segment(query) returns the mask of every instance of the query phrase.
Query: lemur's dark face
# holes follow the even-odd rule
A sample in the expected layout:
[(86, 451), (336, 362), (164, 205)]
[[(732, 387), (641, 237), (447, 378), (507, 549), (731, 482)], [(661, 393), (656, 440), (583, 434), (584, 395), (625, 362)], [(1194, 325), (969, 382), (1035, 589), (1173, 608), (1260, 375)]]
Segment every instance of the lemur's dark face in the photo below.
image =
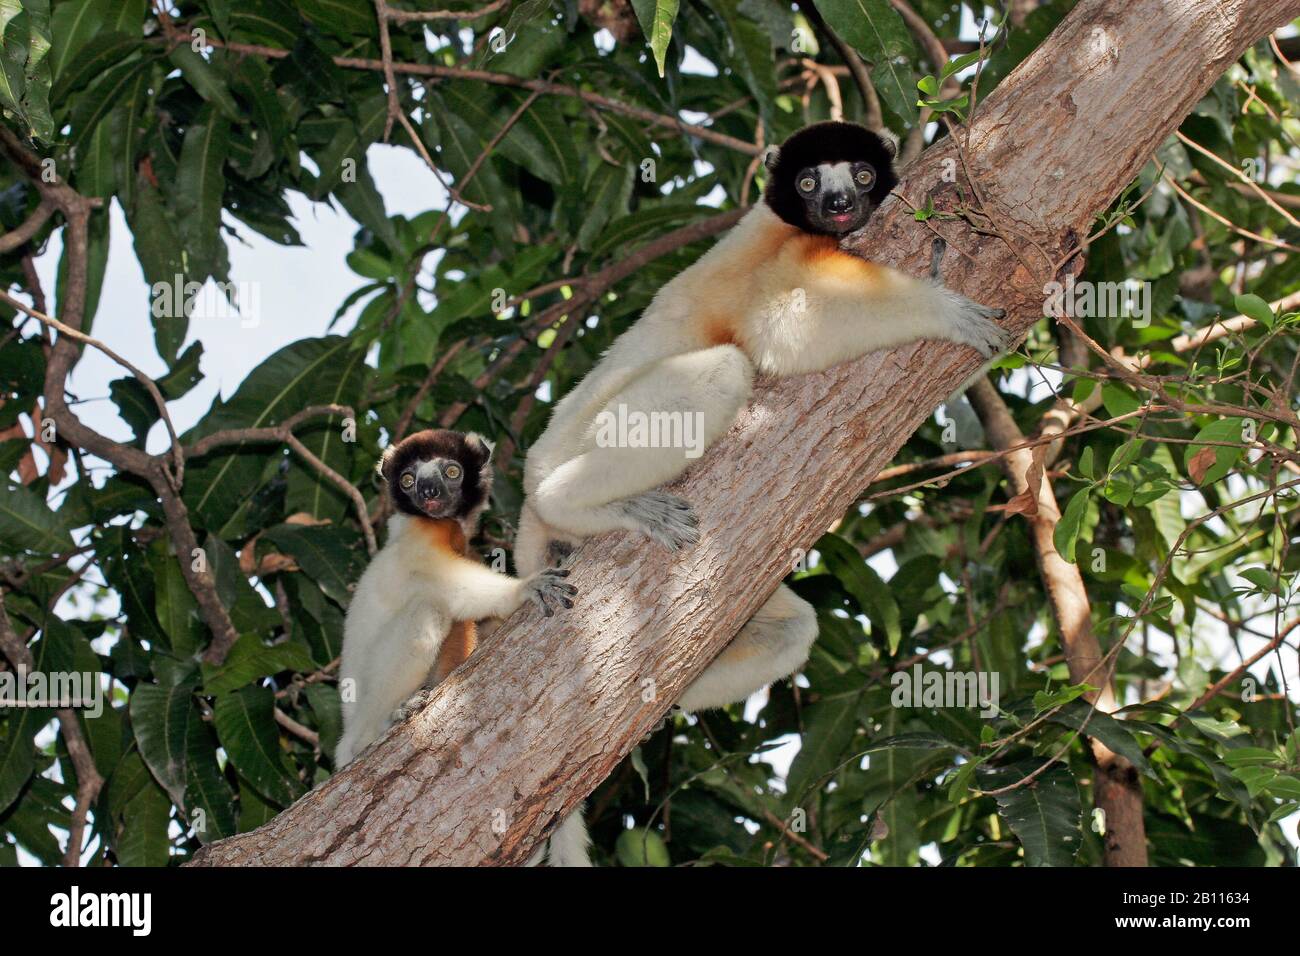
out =
[(445, 430), (427, 430), (410, 436), (386, 451), (378, 466), (380, 474), (387, 483), (390, 496), (396, 509), (407, 514), (429, 518), (461, 518), (485, 503), (491, 490), (490, 445), (478, 435)]
[(765, 193), (767, 205), (786, 222), (810, 233), (840, 237), (861, 228), (897, 183), (893, 168), (895, 147), (892, 141), (856, 124), (837, 122), (826, 122), (809, 126), (792, 135), (768, 161), (769, 177)]

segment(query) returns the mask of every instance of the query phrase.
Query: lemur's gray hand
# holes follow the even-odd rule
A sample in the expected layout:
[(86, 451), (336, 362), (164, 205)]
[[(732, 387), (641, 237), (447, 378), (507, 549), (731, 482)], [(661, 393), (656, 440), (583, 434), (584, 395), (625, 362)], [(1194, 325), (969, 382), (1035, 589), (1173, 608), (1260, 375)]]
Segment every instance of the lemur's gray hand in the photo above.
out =
[(1009, 350), (1013, 343), (1010, 335), (995, 323), (1006, 315), (1004, 310), (984, 306), (943, 286), (941, 282), (941, 264), (946, 248), (946, 242), (939, 236), (932, 241), (930, 278), (933, 283), (944, 292), (949, 303), (948, 316), (953, 332), (952, 340), (973, 346), (987, 359)]
[(546, 568), (529, 578), (526, 583), (527, 595), (543, 612), (544, 616), (549, 617), (554, 614), (555, 606), (562, 606), (567, 609), (574, 607), (572, 597), (577, 593), (576, 587), (563, 581), (569, 574), (569, 570), (564, 568)]
[(1012, 339), (1009, 333), (998, 325), (997, 321), (1005, 316), (1005, 310), (985, 306), (947, 288), (941, 287), (948, 301), (948, 318), (953, 340), (973, 347), (988, 359), (1009, 350), (1012, 344)]
[(670, 551), (676, 551), (699, 542), (698, 520), (690, 504), (680, 497), (661, 491), (651, 491), (624, 500), (622, 504), (624, 511), (636, 524), (641, 532), (661, 544)]
[(421, 688), (393, 710), (390, 716), (390, 722), (394, 724), (403, 722), (422, 709), (428, 702), (433, 692), (433, 688)]

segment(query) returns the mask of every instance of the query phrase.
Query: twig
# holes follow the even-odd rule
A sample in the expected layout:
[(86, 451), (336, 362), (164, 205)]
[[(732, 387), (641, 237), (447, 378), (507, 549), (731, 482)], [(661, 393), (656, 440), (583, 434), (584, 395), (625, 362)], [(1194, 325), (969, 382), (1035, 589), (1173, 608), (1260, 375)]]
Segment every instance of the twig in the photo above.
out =
[(477, 19), (495, 12), (507, 5), (511, 0), (494, 0), (481, 8), (463, 11), (410, 11), (387, 9), (387, 18), (394, 23), (416, 22), (427, 22), (445, 20), (456, 20), (467, 21)]
[(1233, 232), (1271, 247), (1283, 249), (1294, 252), (1300, 252), (1300, 248), (1278, 239), (1272, 239), (1253, 232), (1237, 225), (1226, 217), (1196, 199), (1181, 186), (1167, 170), (1164, 178), (1180, 197)]
[(340, 415), (355, 419), (354, 411), (348, 406), (330, 404), (310, 407), (294, 414), (278, 425), (221, 431), (202, 438), (183, 452), (187, 457), (200, 457), (220, 447), (248, 443), (271, 442), (283, 442), (312, 468), (343, 491), (353, 503), (371, 558), (379, 551), (364, 498), (356, 486), (325, 463), (302, 443), (293, 432), (293, 428), (305, 420), (326, 415)]
[(307, 743), (318, 751), (320, 746), (319, 734), (295, 720), (277, 707), (273, 709), (273, 716), (277, 724), (290, 733)]
[(138, 368), (100, 341), (24, 303), (5, 292), (0, 290), (0, 300), (75, 341), (94, 347), (127, 370), (150, 394), (170, 437), (173, 462), (173, 471), (166, 473), (174, 489), (179, 491), (184, 478), (184, 455), (164, 399), (155, 382)]
[(1300, 221), (1285, 209), (1267, 192), (1258, 186), (1252, 178), (1205, 147), (1188, 137), (1179, 130), (1175, 130), (1175, 135), (1180, 141), (1227, 170), (1240, 180), (1245, 186), (1248, 193), (1256, 196), (1285, 218), (1291, 225), (1300, 228)]
[(23, 223), (10, 232), (0, 236), (0, 255), (6, 254), (26, 244), (40, 229), (53, 213), (55, 209), (54, 204), (43, 197), (34, 210)]
[[(538, 91), (543, 94), (576, 98), (593, 105), (748, 155), (761, 155), (762, 151), (753, 144), (683, 120), (675, 116), (659, 113), (569, 85), (525, 78), (485, 70), (436, 64), (392, 62), (391, 69), (394, 74), (406, 74), (444, 79), (477, 81), (497, 85)], [(211, 45), (237, 52), (277, 59), (287, 58), (291, 51), (262, 45), (228, 42), (208, 35), (204, 40)], [(386, 68), (382, 60), (355, 57), (335, 56), (332, 62), (343, 68), (385, 72)], [(181, 34), (185, 41), (192, 39), (191, 34)]]

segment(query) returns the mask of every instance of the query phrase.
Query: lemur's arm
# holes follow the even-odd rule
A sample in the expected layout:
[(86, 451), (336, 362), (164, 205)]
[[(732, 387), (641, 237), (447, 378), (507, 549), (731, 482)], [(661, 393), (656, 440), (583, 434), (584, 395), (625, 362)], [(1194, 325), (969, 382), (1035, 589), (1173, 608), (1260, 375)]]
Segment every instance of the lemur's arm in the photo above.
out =
[(1009, 347), (1008, 335), (995, 323), (1004, 313), (999, 309), (986, 307), (940, 284), (937, 267), (944, 247), (938, 239), (933, 250), (931, 278), (920, 279), (837, 250), (807, 257), (800, 264), (803, 283), (791, 293), (786, 307), (802, 321), (799, 339), (774, 335), (761, 340), (755, 362), (763, 371), (782, 376), (811, 372), (876, 351), (924, 339), (948, 340), (970, 345), (988, 359)]
[(453, 620), (474, 620), (507, 616), (526, 600), (533, 600), (550, 617), (556, 606), (572, 607), (576, 588), (561, 580), (568, 575), (568, 570), (546, 569), (524, 579), (498, 573), (470, 559), (456, 557), (448, 560), (439, 584), (444, 590), (447, 612)]

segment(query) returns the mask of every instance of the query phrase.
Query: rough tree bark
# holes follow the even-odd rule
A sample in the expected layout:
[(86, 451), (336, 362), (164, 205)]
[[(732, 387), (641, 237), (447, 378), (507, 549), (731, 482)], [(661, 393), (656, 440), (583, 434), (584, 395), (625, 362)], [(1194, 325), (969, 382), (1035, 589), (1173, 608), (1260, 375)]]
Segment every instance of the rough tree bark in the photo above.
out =
[[(435, 695), (424, 711), (389, 733), (357, 761), (260, 829), (211, 844), (194, 861), (206, 865), (379, 864), (516, 864), (616, 766), (791, 568), (792, 549), (809, 546), (835, 520), (932, 410), (977, 369), (979, 357), (962, 346), (928, 343), (865, 357), (819, 374), (762, 386), (729, 434), (676, 487), (700, 512), (702, 543), (676, 558), (631, 535), (612, 535), (590, 542), (578, 553), (572, 581), (582, 590), (574, 610), (543, 621), (532, 609), (513, 616)], [(954, 249), (949, 249), (946, 283), (981, 301), (1008, 308), (1007, 326), (1020, 335), (1043, 315), (1043, 284), (1088, 227), (1217, 78), (1249, 44), (1300, 13), (1300, 0), (1083, 0), (1052, 35), (978, 109), (958, 179), (969, 165), (986, 211), (1016, 247), (951, 220), (937, 224)], [(932, 235), (902, 202), (891, 201), (876, 215), (854, 250), (919, 274), (924, 270)], [(957, 147), (944, 140), (910, 166), (900, 192), (917, 206), (932, 192), (939, 208), (956, 209), (959, 185), (942, 180)], [(960, 193), (974, 203), (974, 190), (963, 183)]]

